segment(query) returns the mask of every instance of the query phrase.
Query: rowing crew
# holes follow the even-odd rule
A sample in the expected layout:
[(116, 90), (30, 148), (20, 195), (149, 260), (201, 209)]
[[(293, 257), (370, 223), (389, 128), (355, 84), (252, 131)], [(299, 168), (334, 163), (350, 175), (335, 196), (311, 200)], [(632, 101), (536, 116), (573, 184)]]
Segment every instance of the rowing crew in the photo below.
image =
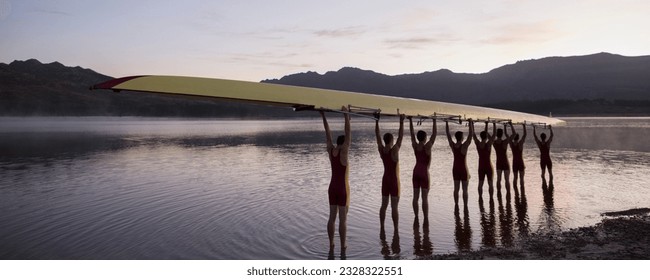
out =
[[(488, 181), (490, 198), (493, 194), (493, 169), (490, 157), (492, 147), (494, 147), (497, 157), (497, 194), (501, 193), (501, 176), (505, 174), (505, 184), (508, 195), (510, 191), (509, 177), (510, 169), (506, 153), (509, 145), (513, 154), (513, 164), (512, 168), (514, 176), (513, 188), (517, 193), (517, 178), (523, 191), (524, 177), (523, 146), (526, 136), (526, 124), (522, 124), (523, 135), (516, 133), (513, 124), (509, 123), (511, 134), (507, 134), (507, 125), (502, 129), (493, 124), (492, 134), (488, 133), (489, 122), (486, 122), (484, 131), (479, 133), (480, 141), (474, 132), (474, 122), (469, 119), (469, 136), (464, 140), (463, 132), (458, 131), (454, 134), (455, 142), (452, 140), (448, 120), (445, 120), (447, 140), (454, 156), (452, 171), (454, 182), (454, 202), (458, 208), (459, 192), (462, 185), (464, 209), (467, 209), (467, 189), (470, 176), (467, 167), (466, 160), (467, 150), (474, 139), (479, 156), (479, 184), (478, 188), (480, 200), (482, 200), (482, 188), (486, 177)], [(336, 145), (334, 145), (329, 127), (324, 111), (320, 111), (326, 134), (327, 151), (330, 159), (332, 174), (328, 190), (330, 210), (327, 228), (330, 245), (330, 255), (333, 255), (335, 225), (337, 214), (339, 218), (339, 230), (342, 258), (346, 254), (346, 224), (349, 205), (348, 158), (351, 136), (349, 109), (344, 106), (341, 110), (344, 114), (345, 124), (344, 128), (345, 134), (337, 137)], [(392, 218), (395, 232), (398, 227), (398, 206), (400, 189), (399, 170), (399, 150), (402, 143), (405, 115), (398, 112), (400, 123), (397, 140), (389, 132), (381, 136), (378, 117), (375, 121), (375, 132), (378, 150), (384, 167), (384, 174), (382, 180), (382, 204), (380, 208), (380, 218), (381, 234), (384, 234), (384, 222), (389, 200), (391, 205)], [(427, 133), (421, 130), (414, 134), (412, 117), (409, 117), (411, 140), (416, 159), (412, 180), (414, 192), (413, 207), (416, 219), (418, 215), (418, 199), (422, 196), (422, 208), (425, 224), (428, 220), (428, 193), (430, 186), (429, 168), (431, 160), (431, 152), (436, 136), (436, 118), (433, 118), (432, 134), (427, 141)], [(547, 140), (545, 132), (541, 134), (539, 140), (533, 125), (535, 141), (540, 150), (541, 156), (540, 165), (545, 185), (545, 170), (549, 169), (549, 180), (552, 185), (552, 165), (549, 153), (551, 143), (553, 139), (553, 129), (549, 126), (550, 136)]]

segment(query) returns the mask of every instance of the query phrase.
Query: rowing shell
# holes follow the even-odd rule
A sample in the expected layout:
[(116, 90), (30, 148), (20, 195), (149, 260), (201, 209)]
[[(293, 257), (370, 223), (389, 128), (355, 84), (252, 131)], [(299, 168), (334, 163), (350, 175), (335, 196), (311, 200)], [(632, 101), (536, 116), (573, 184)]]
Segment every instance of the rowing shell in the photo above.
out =
[(222, 79), (176, 76), (152, 76), (134, 76), (115, 79), (92, 86), (91, 89), (107, 89), (117, 91), (127, 91), (146, 92), (204, 97), (257, 103), (270, 105), (291, 107), (297, 110), (322, 110), (335, 111), (340, 110), (342, 106), (349, 106), (353, 113), (373, 116), (386, 115), (397, 115), (399, 108), (399, 113), (414, 117), (427, 118), (450, 119), (460, 122), (469, 119), (485, 121), (522, 123), (552, 125), (563, 125), (564, 121), (554, 118), (512, 111), (484, 107), (425, 100), (378, 95), (363, 93), (294, 86)]

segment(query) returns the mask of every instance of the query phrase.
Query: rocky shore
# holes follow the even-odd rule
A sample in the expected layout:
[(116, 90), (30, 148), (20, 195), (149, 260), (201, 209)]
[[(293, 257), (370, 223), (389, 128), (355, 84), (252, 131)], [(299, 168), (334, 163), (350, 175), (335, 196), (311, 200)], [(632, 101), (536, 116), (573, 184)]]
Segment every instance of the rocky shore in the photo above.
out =
[(638, 208), (624, 211), (604, 213), (602, 221), (592, 226), (573, 229), (557, 233), (533, 233), (515, 246), (508, 248), (484, 248), (472, 251), (459, 253), (433, 256), (434, 259), (471, 259), (526, 260), (531, 259), (535, 260), (546, 259), (556, 260), (560, 259), (575, 260), (589, 259), (606, 260), (645, 260), (650, 259), (650, 208)]

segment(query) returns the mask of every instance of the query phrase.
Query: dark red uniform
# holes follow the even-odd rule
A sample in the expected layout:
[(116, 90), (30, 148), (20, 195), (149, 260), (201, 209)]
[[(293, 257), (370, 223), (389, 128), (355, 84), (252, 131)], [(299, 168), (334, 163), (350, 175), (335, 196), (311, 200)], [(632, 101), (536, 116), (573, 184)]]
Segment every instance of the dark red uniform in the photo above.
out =
[(429, 174), (428, 170), (430, 163), (431, 159), (431, 155), (427, 153), (425, 148), (420, 151), (415, 150), (416, 164), (413, 171), (413, 176), (412, 180), (413, 182), (413, 186), (416, 187), (429, 188)]
[(399, 187), (400, 189), (399, 180), (399, 173), (398, 162), (393, 161), (390, 150), (387, 154), (382, 152), (380, 154), (384, 167), (384, 173), (382, 181), (382, 196), (399, 196)]
[(546, 166), (547, 166), (552, 169), (552, 162), (550, 156), (550, 146), (548, 142), (544, 143), (540, 143), (539, 147), (540, 151), (540, 164), (542, 168)]
[(454, 158), (452, 171), (454, 180), (462, 181), (466, 181), (470, 178), (467, 170), (466, 161), (466, 155), (463, 155), (461, 151), (462, 149), (462, 144), (457, 148), (452, 145), (452, 150)]
[(340, 150), (338, 156), (334, 156), (332, 151), (330, 151), (330, 158), (332, 174), (330, 184), (328, 190), (329, 204), (332, 205), (347, 206), (349, 201), (348, 169), (345, 165), (341, 164), (340, 156)]
[(511, 144), (511, 148), (513, 156), (513, 163), (512, 168), (513, 166), (513, 171), (521, 171), (525, 170), (525, 167), (523, 159), (523, 149), (517, 145), (513, 144)]
[(488, 180), (492, 180), (493, 176), (493, 168), (491, 163), (490, 158), (492, 147), (486, 143), (482, 149), (478, 143), (476, 145), (479, 156), (479, 164), (478, 168), (479, 180), (487, 176)]
[(508, 146), (505, 141), (502, 141), (496, 142), (496, 140), (493, 144), (496, 156), (496, 169), (499, 170), (510, 170), (509, 161), (508, 163), (507, 152)]

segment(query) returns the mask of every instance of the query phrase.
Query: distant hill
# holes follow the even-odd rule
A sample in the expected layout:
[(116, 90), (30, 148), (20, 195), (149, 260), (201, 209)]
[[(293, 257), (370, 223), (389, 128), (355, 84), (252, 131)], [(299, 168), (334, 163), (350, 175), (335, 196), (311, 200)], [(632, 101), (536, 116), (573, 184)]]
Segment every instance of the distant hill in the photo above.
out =
[[(591, 55), (570, 57), (555, 57), (522, 61), (497, 68), (487, 73), (479, 74), (455, 73), (445, 69), (417, 74), (408, 74), (392, 76), (356, 68), (348, 67), (322, 74), (310, 72), (289, 75), (278, 79), (266, 80), (262, 82), (362, 92), (486, 106), (541, 114), (568, 115), (650, 115), (650, 56), (628, 57), (605, 53)], [(15, 61), (9, 64), (0, 63), (0, 115), (50, 115), (83, 116), (87, 115), (134, 116), (232, 117), (242, 118), (285, 117), (305, 116), (286, 109), (233, 102), (193, 99), (155, 94), (101, 91), (89, 91), (89, 86), (112, 78), (81, 67), (68, 67), (56, 62), (45, 64), (31, 58), (26, 61)]]
[(283, 108), (228, 102), (217, 102), (210, 100), (192, 99), (155, 94), (122, 92), (118, 93), (102, 90), (90, 91), (89, 86), (112, 79), (112, 77), (100, 74), (92, 70), (79, 67), (67, 67), (57, 62), (44, 64), (34, 59), (24, 61), (15, 61), (9, 64), (0, 63), (0, 115), (9, 116), (51, 115), (56, 116), (140, 116), (191, 117), (233, 117), (242, 118), (279, 117), (295, 116), (294, 112)]
[(563, 114), (650, 114), (650, 56), (628, 57), (606, 53), (569, 57), (552, 57), (534, 60), (520, 61), (514, 64), (502, 66), (484, 74), (475, 74), (455, 73), (446, 69), (418, 74), (408, 74), (391, 76), (361, 69), (347, 67), (323, 74), (311, 72), (288, 75), (279, 79), (270, 79), (262, 82), (362, 92), (495, 107), (544, 114), (551, 112)]

